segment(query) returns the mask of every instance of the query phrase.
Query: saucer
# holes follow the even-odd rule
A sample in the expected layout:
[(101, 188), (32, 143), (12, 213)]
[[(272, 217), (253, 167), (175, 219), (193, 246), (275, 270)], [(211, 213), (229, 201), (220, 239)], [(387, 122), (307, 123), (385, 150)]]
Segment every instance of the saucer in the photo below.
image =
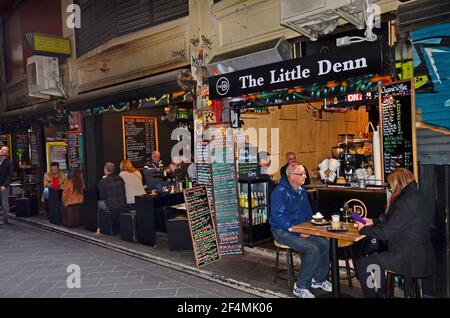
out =
[(326, 227), (327, 231), (338, 232), (343, 232), (348, 231), (348, 228), (344, 226), (342, 226), (339, 228), (332, 228), (332, 226), (328, 226)]
[(314, 220), (313, 218), (310, 222), (314, 225), (325, 225), (330, 223), (330, 222), (324, 219), (321, 219), (323, 220), (319, 222)]

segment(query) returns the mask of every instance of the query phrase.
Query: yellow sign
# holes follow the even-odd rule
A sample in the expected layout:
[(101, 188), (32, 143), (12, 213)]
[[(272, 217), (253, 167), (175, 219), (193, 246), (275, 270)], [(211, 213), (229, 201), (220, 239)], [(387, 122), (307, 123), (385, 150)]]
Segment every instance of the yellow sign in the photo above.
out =
[(71, 47), (70, 40), (67, 38), (57, 37), (48, 35), (38, 34), (34, 34), (33, 42), (34, 44), (34, 50), (37, 51), (47, 52), (54, 53), (58, 54), (71, 55)]
[(64, 142), (46, 142), (46, 146), (47, 166), (47, 171), (50, 171), (50, 166), (52, 162), (56, 162), (59, 164), (59, 168), (62, 170), (67, 170), (67, 161), (68, 145)]

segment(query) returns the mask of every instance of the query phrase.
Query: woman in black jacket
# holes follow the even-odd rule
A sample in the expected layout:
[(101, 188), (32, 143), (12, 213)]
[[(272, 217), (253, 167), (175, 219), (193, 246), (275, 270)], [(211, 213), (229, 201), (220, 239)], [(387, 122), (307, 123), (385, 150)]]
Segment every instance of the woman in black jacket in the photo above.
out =
[[(405, 276), (405, 288), (407, 296), (411, 288), (411, 278), (419, 278), (434, 275), (435, 257), (431, 240), (431, 225), (426, 216), (427, 210), (423, 203), (424, 202), (417, 188), (417, 184), (412, 173), (408, 169), (400, 168), (391, 172), (387, 177), (387, 181), (392, 191), (392, 195), (389, 201), (386, 213), (380, 216), (378, 220), (365, 219), (366, 225), (358, 223), (361, 234), (387, 242), (388, 250), (384, 252), (376, 253), (360, 258), (356, 263), (357, 274), (365, 297), (384, 297), (386, 288), (385, 269)], [(375, 270), (371, 278), (370, 273)]]

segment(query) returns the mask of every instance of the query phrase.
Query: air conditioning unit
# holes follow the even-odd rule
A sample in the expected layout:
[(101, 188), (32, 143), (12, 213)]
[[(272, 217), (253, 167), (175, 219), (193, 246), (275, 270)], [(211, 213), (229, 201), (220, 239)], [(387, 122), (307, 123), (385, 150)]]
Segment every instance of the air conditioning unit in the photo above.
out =
[[(293, 58), (292, 49), (292, 45), (283, 37), (275, 39), (246, 47), (237, 50), (216, 55), (211, 59), (208, 65), (210, 70), (213, 69), (218, 73), (223, 74), (269, 64), (291, 59)], [(211, 75), (215, 75), (215, 73), (210, 71)]]
[[(281, 0), (281, 25), (292, 29), (314, 41), (317, 40), (318, 35), (332, 33), (338, 24), (338, 20), (341, 18), (353, 24), (359, 29), (363, 29), (365, 25), (363, 12), (364, 8), (364, 0)], [(369, 1), (373, 3), (378, 1)]]
[(59, 69), (58, 58), (52, 57), (34, 55), (27, 59), (27, 74), (28, 80), (29, 96), (49, 99), (52, 96), (63, 96), (62, 90), (58, 87), (59, 79)]

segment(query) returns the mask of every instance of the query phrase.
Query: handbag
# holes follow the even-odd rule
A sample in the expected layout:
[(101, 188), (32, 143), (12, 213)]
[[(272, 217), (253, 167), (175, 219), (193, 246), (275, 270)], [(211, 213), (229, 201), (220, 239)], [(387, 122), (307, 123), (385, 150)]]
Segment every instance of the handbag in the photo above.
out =
[(374, 238), (370, 237), (366, 237), (366, 238), (362, 240), (359, 256), (362, 257), (368, 256), (374, 253), (377, 253), (387, 251), (387, 242)]

